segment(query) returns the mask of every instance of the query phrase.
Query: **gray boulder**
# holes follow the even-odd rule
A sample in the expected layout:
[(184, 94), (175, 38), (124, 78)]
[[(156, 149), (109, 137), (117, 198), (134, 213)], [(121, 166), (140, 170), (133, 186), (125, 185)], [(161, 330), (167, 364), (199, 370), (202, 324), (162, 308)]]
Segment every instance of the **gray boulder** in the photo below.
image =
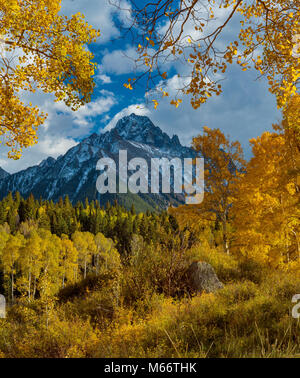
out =
[(193, 262), (187, 271), (187, 278), (189, 282), (190, 287), (192, 291), (212, 293), (219, 289), (223, 288), (223, 284), (219, 280), (212, 266), (205, 262)]

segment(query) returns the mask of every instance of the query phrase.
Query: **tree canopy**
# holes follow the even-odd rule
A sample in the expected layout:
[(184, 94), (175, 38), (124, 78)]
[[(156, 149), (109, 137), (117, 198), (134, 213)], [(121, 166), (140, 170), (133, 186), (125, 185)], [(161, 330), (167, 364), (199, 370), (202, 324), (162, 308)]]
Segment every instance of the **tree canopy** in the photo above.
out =
[(0, 133), (4, 138), (5, 144), (10, 147), (9, 157), (17, 159), (21, 156), (22, 148), (30, 146), (37, 142), (37, 130), (39, 125), (43, 124), (47, 116), (35, 106), (25, 101), (23, 96), (27, 93), (33, 93), (39, 90), (54, 95), (55, 101), (64, 101), (66, 105), (75, 110), (85, 103), (89, 101), (94, 87), (93, 76), (96, 64), (92, 62), (93, 55), (85, 46), (96, 40), (99, 35), (99, 31), (95, 30), (84, 20), (84, 16), (80, 13), (73, 15), (69, 18), (60, 14), (61, 0), (0, 0), (0, 29), (1, 43), (0, 66)]
[[(300, 32), (300, 13), (298, 1), (286, 0), (179, 0), (156, 0), (143, 5), (134, 1), (130, 1), (133, 17), (132, 30), (136, 30), (137, 46), (138, 55), (137, 64), (146, 68), (140, 76), (130, 80), (124, 85), (131, 89), (143, 77), (147, 78), (147, 89), (159, 90), (162, 96), (169, 96), (164, 87), (167, 77), (166, 67), (173, 61), (175, 69), (184, 67), (185, 76), (182, 81), (182, 85), (176, 97), (171, 99), (171, 103), (177, 107), (182, 100), (180, 95), (189, 95), (191, 99), (191, 105), (196, 109), (210, 97), (214, 95), (219, 95), (222, 91), (221, 81), (230, 64), (237, 63), (244, 72), (253, 65), (258, 72), (259, 76), (265, 76), (268, 80), (270, 92), (277, 96), (278, 107), (284, 107), (298, 90), (300, 74), (300, 58), (298, 41)], [(236, 30), (232, 23), (241, 23), (237, 33), (233, 40), (227, 43), (229, 31)], [(154, 100), (154, 106), (158, 107), (158, 101)]]

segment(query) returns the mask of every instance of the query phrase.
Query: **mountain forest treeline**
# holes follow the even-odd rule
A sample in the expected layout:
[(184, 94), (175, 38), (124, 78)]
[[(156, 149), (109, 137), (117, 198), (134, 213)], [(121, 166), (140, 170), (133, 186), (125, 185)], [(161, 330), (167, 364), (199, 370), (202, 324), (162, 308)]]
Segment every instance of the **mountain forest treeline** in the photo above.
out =
[(165, 235), (178, 229), (176, 218), (166, 212), (156, 212), (136, 213), (134, 203), (129, 211), (124, 207), (115, 201), (113, 205), (109, 203), (102, 207), (97, 200), (89, 202), (87, 198), (84, 203), (80, 202), (73, 206), (70, 201), (68, 196), (61, 198), (57, 203), (42, 199), (36, 200), (32, 194), (26, 200), (17, 192), (13, 194), (10, 193), (0, 201), (0, 225), (7, 224), (8, 228), (12, 234), (16, 234), (25, 227), (24, 224), (28, 226), (45, 229), (58, 236), (66, 235), (70, 238), (75, 231), (89, 232), (95, 235), (101, 231), (106, 237), (114, 240), (120, 253), (128, 253), (130, 248), (129, 245), (133, 234), (141, 235), (148, 243), (151, 241), (155, 243), (163, 240)]
[(56, 288), (55, 292), (68, 283), (72, 283), (86, 278), (89, 273), (99, 274), (100, 264), (105, 255), (106, 263), (111, 258), (119, 263), (121, 258), (125, 261), (132, 252), (135, 241), (142, 240), (144, 244), (169, 248), (185, 244), (190, 247), (196, 240), (196, 234), (186, 228), (181, 231), (175, 217), (167, 212), (157, 213), (136, 213), (133, 204), (130, 211), (117, 204), (100, 207), (99, 202), (86, 200), (85, 204), (78, 202), (74, 207), (67, 196), (56, 203), (42, 199), (37, 200), (31, 195), (25, 200), (18, 192), (14, 194), (10, 193), (0, 202), (0, 214), (1, 262), (3, 287), (8, 297), (13, 302), (16, 293), (28, 296), (28, 299), (35, 299), (36, 295), (40, 295), (39, 284), (43, 279), (52, 277), (52, 283)]

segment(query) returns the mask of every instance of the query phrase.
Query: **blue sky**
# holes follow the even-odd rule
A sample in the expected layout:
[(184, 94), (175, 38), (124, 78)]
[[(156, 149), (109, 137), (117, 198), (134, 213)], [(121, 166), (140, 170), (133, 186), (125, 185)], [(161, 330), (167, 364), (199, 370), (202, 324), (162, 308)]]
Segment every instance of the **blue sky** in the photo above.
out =
[[(101, 35), (98, 42), (88, 47), (94, 54), (99, 68), (95, 76), (96, 86), (91, 102), (75, 113), (70, 110), (63, 104), (53, 102), (52, 96), (41, 93), (34, 96), (24, 95), (24, 99), (33, 102), (50, 115), (44, 126), (40, 127), (38, 144), (24, 151), (23, 156), (20, 160), (14, 161), (6, 158), (7, 150), (2, 146), (0, 152), (0, 166), (12, 173), (39, 163), (49, 156), (57, 157), (65, 152), (80, 140), (93, 132), (99, 133), (104, 127), (113, 127), (118, 119), (133, 112), (149, 116), (154, 123), (171, 136), (176, 133), (183, 144), (190, 145), (193, 136), (200, 134), (204, 125), (214, 128), (219, 128), (233, 139), (241, 142), (247, 158), (251, 155), (248, 140), (259, 135), (264, 131), (272, 129), (272, 123), (278, 122), (281, 116), (276, 107), (275, 98), (269, 93), (265, 80), (257, 80), (257, 73), (253, 70), (243, 72), (237, 66), (233, 66), (226, 74), (226, 79), (223, 83), (223, 92), (221, 96), (214, 98), (197, 110), (191, 108), (188, 98), (184, 100), (181, 106), (177, 109), (169, 104), (170, 99), (161, 102), (158, 108), (154, 110), (152, 105), (145, 103), (145, 88), (139, 87), (132, 91), (125, 89), (122, 84), (130, 77), (136, 76), (134, 72), (134, 65), (126, 56), (134, 56), (134, 47), (130, 38), (122, 39), (116, 24), (120, 22), (128, 25), (128, 13), (119, 11), (106, 0), (62, 0), (62, 12), (68, 15), (79, 12), (85, 14), (87, 21), (95, 27), (101, 29)], [(168, 74), (168, 88), (171, 95), (180, 85), (178, 78), (174, 73), (174, 68), (170, 67)], [(233, 21), (224, 38), (229, 39), (237, 33), (238, 23)], [(186, 67), (177, 67), (180, 74)], [(129, 7), (125, 0), (123, 0), (123, 8)]]

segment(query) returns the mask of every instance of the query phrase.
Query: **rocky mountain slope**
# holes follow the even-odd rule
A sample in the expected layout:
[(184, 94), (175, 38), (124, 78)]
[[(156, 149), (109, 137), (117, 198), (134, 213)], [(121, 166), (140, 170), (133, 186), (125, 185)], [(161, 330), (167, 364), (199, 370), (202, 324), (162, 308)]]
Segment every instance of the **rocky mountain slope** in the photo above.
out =
[(196, 155), (192, 149), (182, 146), (176, 134), (171, 138), (158, 127), (154, 125), (148, 117), (132, 115), (122, 118), (113, 129), (99, 135), (94, 133), (66, 152), (66, 154), (55, 159), (50, 157), (43, 161), (39, 165), (28, 168), (11, 175), (2, 170), (0, 174), (0, 198), (4, 197), (9, 191), (14, 192), (19, 191), (25, 198), (31, 193), (38, 198), (51, 199), (55, 201), (67, 194), (73, 203), (87, 199), (99, 199), (101, 205), (115, 200), (129, 208), (133, 202), (137, 210), (142, 211), (146, 209), (165, 208), (171, 204), (176, 205), (184, 202), (184, 198), (181, 194), (167, 194), (108, 194), (100, 195), (96, 188), (96, 181), (100, 173), (96, 169), (96, 164), (101, 157), (109, 157), (118, 162), (119, 150), (127, 150), (128, 161), (134, 157), (142, 157), (150, 164), (150, 158), (192, 157)]

